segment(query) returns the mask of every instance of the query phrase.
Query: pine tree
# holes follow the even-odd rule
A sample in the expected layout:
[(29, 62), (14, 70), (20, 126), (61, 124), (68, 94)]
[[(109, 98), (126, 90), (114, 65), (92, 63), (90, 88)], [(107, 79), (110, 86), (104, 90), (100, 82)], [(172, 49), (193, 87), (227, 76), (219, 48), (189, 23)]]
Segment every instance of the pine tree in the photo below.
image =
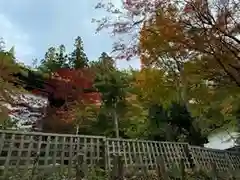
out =
[(56, 71), (60, 69), (61, 68), (67, 67), (67, 63), (68, 57), (66, 53), (65, 47), (64, 45), (60, 45), (58, 48), (52, 47), (49, 48), (45, 55), (45, 58), (41, 61), (41, 65), (37, 68), (41, 69), (39, 70), (46, 73), (51, 73)]
[(78, 36), (75, 40), (74, 48), (75, 48), (73, 52), (71, 54), (69, 60), (70, 67), (77, 69), (87, 67), (88, 65), (88, 59), (84, 51), (83, 44), (83, 42), (80, 36)]
[(112, 119), (114, 123), (115, 134), (115, 138), (121, 136), (121, 131), (119, 125), (119, 119), (120, 111), (124, 109), (126, 93), (126, 89), (128, 86), (128, 79), (126, 78), (126, 74), (118, 70), (117, 69), (114, 65), (114, 61), (108, 54), (104, 52), (99, 58), (99, 61), (95, 62), (92, 63), (92, 69), (93, 67), (95, 74), (96, 72), (95, 86), (100, 93), (101, 93), (102, 101), (102, 110), (108, 113), (110, 112), (111, 114)]

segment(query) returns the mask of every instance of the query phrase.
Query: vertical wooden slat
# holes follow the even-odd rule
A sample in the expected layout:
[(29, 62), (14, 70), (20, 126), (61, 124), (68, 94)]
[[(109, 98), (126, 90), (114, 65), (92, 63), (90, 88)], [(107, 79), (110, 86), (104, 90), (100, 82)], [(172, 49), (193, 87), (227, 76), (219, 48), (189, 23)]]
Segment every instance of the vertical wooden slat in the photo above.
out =
[(21, 135), (20, 141), (20, 145), (18, 149), (17, 158), (18, 158), (16, 164), (16, 170), (18, 171), (19, 166), (21, 159), (22, 151), (24, 147), (24, 135)]
[(25, 170), (26, 172), (29, 168), (31, 164), (32, 157), (31, 156), (33, 145), (33, 136), (29, 136), (31, 137), (24, 143), (28, 145), (27, 150), (27, 156), (25, 157), (26, 159), (25, 166)]
[(149, 163), (147, 163), (146, 154), (145, 143), (143, 142), (141, 142), (143, 154), (143, 159), (144, 157), (143, 161), (143, 165), (145, 166)]
[(100, 157), (100, 141), (98, 137), (97, 140), (97, 148), (96, 146), (97, 154), (97, 163), (99, 163)]
[(48, 165), (49, 155), (50, 146), (51, 140), (51, 136), (47, 136), (47, 143), (46, 141), (47, 144), (45, 148), (45, 154), (44, 161), (44, 165), (47, 166)]
[(122, 147), (121, 149), (122, 142), (120, 146), (120, 142), (119, 139), (116, 140), (117, 144), (117, 155), (122, 157), (122, 151), (121, 153)]
[(65, 148), (66, 137), (63, 137), (62, 140), (62, 144), (61, 157), (61, 171), (64, 169), (62, 169), (64, 165)]
[(5, 137), (5, 133), (3, 133), (1, 134), (0, 145), (0, 155), (2, 152), (2, 150), (4, 146)]
[(78, 155), (79, 151), (80, 151), (80, 137), (77, 137), (77, 143), (76, 141), (77, 145), (77, 150), (76, 150)]
[(70, 137), (69, 148), (69, 155), (68, 159), (69, 157), (68, 166), (68, 177), (71, 177), (72, 170), (73, 164), (72, 166), (73, 160), (73, 137)]
[[(129, 157), (128, 155), (130, 164), (134, 163), (133, 162), (132, 157), (132, 151), (131, 146), (129, 140), (127, 143), (128, 151)], [(131, 143), (133, 143), (132, 140)]]
[(154, 159), (153, 168), (156, 167), (156, 163), (157, 165), (156, 161), (157, 163), (156, 154), (157, 150), (156, 149), (154, 145), (155, 145), (155, 142), (151, 142), (150, 144), (150, 148), (153, 159)]
[(57, 151), (58, 151), (57, 147), (58, 149), (58, 136), (55, 136), (54, 140), (54, 144), (53, 157), (53, 167), (57, 166), (56, 165)]
[(85, 136), (84, 139), (84, 154), (83, 152), (84, 156), (84, 171), (86, 175), (88, 170), (88, 166), (87, 159), (89, 158), (88, 155), (88, 148), (87, 144), (88, 146), (87, 142), (87, 138)]
[(63, 137), (62, 140), (62, 145), (61, 158), (61, 164), (60, 169), (62, 173), (63, 171), (64, 166), (65, 152), (66, 138), (67, 137)]
[[(147, 152), (148, 157), (147, 155), (148, 159), (147, 164), (150, 164), (150, 165), (153, 169), (152, 157), (152, 153), (149, 147), (149, 142), (146, 142)], [(149, 163), (149, 162), (150, 162), (151, 163)]]
[[(156, 142), (154, 143), (155, 149), (157, 156), (160, 156), (159, 147), (158, 145), (160, 145)], [(157, 162), (157, 157), (156, 160)]]
[(126, 142), (124, 141), (122, 141), (123, 152), (124, 156), (124, 163), (126, 167), (128, 166), (126, 152)]
[(168, 152), (167, 146), (168, 145), (164, 143), (160, 144), (162, 145), (162, 153), (163, 151), (161, 158), (163, 159), (164, 163), (168, 164), (166, 166), (170, 165), (169, 164), (169, 161), (171, 160), (169, 160), (167, 152)]
[(30, 136), (30, 139), (27, 141), (30, 141), (26, 143), (28, 143), (27, 158), (26, 156), (27, 160), (25, 166), (26, 164), (26, 171), (32, 163), (31, 162), (32, 158), (31, 155), (32, 155), (33, 141), (34, 141), (33, 136)]
[[(109, 156), (111, 154), (108, 154), (109, 159), (109, 166), (110, 164), (109, 168), (111, 168), (113, 162), (113, 158), (117, 155), (119, 155), (119, 153), (117, 153), (118, 147), (116, 147), (115, 142), (115, 140), (111, 140), (113, 141), (109, 141), (111, 142), (112, 150), (112, 156)], [(110, 153), (110, 150), (107, 152)]]
[[(38, 157), (39, 158), (40, 158), (41, 150), (42, 140), (41, 136), (39, 136), (37, 144), (37, 147), (36, 152), (38, 153), (36, 153)], [(37, 161), (37, 163), (38, 163), (38, 162)]]
[(138, 160), (139, 158), (136, 152), (136, 141), (132, 141), (133, 153), (133, 158), (134, 156), (133, 160), (135, 164), (138, 164), (136, 163), (140, 161)]
[(112, 152), (115, 157), (116, 153), (115, 141), (111, 141), (112, 145)]
[(144, 165), (143, 164), (143, 155), (142, 157), (143, 154), (141, 150), (140, 142), (137, 142), (138, 149), (139, 155), (140, 166)]
[(90, 163), (91, 167), (93, 167), (94, 161), (94, 142), (92, 137), (90, 140)]
[(106, 138), (103, 139), (104, 151), (104, 155), (105, 169), (108, 174), (111, 166), (110, 156), (109, 151), (109, 140)]
[(84, 163), (87, 164), (87, 157), (88, 159), (87, 155), (88, 149), (87, 144), (87, 140), (85, 136), (84, 138)]
[(11, 134), (11, 137), (10, 146), (8, 150), (8, 152), (4, 166), (4, 170), (3, 177), (5, 177), (8, 172), (10, 166), (10, 162), (13, 149), (14, 148), (15, 134)]

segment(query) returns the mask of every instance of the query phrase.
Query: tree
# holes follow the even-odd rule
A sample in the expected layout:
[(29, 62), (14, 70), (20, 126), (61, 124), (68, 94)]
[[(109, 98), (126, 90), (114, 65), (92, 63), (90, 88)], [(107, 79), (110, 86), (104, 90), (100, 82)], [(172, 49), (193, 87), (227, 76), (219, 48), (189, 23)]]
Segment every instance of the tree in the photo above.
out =
[(116, 137), (119, 137), (119, 122), (118, 117), (124, 103), (126, 93), (126, 89), (128, 86), (126, 76), (125, 74), (119, 71), (115, 68), (113, 59), (106, 54), (107, 53), (103, 53), (100, 57), (98, 62), (93, 62), (91, 68), (95, 70), (96, 74), (95, 82), (95, 86), (101, 94), (102, 96), (102, 106), (103, 104), (105, 110), (111, 112), (111, 116), (113, 120), (114, 124)]
[(0, 100), (1, 104), (0, 105), (0, 117), (1, 115), (0, 122), (1, 128), (5, 128), (14, 126), (16, 124), (10, 116), (12, 111), (8, 108), (16, 105), (16, 102), (18, 97), (23, 91), (23, 89), (17, 86), (14, 86), (14, 84), (17, 80), (17, 78), (13, 77), (13, 73), (19, 72), (19, 68), (15, 61), (14, 52), (14, 48), (11, 48), (8, 52), (3, 49), (0, 50)]
[[(239, 73), (239, 46), (240, 40), (236, 37), (239, 33), (239, 20), (238, 16), (239, 12), (239, 2), (234, 0), (228, 1), (215, 1), (209, 2), (206, 0), (201, 1), (195, 0), (180, 3), (174, 0), (168, 1), (134, 1), (128, 0), (124, 2), (124, 10), (117, 9), (112, 3), (99, 3), (96, 8), (105, 8), (109, 13), (119, 14), (122, 18), (113, 19), (108, 17), (98, 21), (100, 30), (105, 27), (112, 27), (115, 34), (123, 34), (136, 33), (133, 30), (136, 26), (144, 24), (147, 28), (148, 34), (165, 37), (169, 45), (175, 44), (179, 48), (174, 49), (169, 49), (175, 53), (179, 52), (179, 49), (186, 49), (189, 55), (209, 55), (220, 67), (231, 81), (240, 86)], [(139, 53), (137, 43), (129, 46), (125, 44), (119, 44), (113, 48), (115, 48), (115, 50), (123, 52), (125, 56), (133, 56)], [(159, 28), (164, 26), (166, 30), (162, 35), (163, 30), (159, 32)], [(157, 21), (162, 15), (165, 19), (165, 21)], [(139, 37), (135, 34), (132, 34), (133, 37)]]
[(68, 56), (65, 51), (65, 47), (64, 45), (60, 45), (58, 49), (54, 47), (50, 47), (47, 52), (46, 51), (45, 57), (41, 62), (40, 66), (37, 68), (44, 73), (51, 74), (53, 72), (57, 71), (59, 69), (68, 67), (67, 60), (68, 62)]
[[(63, 132), (61, 131), (67, 132), (71, 132), (75, 129), (74, 127), (74, 123), (76, 119), (78, 111), (79, 111), (79, 107), (83, 107), (86, 104), (97, 104), (100, 102), (101, 98), (99, 93), (93, 91), (93, 87), (94, 75), (92, 72), (87, 69), (77, 69), (63, 68), (51, 74), (51, 78), (47, 82), (45, 87), (45, 91), (49, 93), (50, 102), (47, 113), (47, 117), (44, 118), (43, 123), (45, 127), (45, 130), (52, 131)], [(58, 126), (55, 125), (58, 124)]]
[(80, 36), (79, 36), (75, 39), (74, 50), (71, 54), (69, 58), (69, 63), (70, 67), (77, 69), (80, 68), (84, 68), (88, 66), (88, 59), (84, 51), (83, 42)]
[[(120, 51), (120, 58), (129, 58), (140, 55), (143, 67), (156, 67), (162, 69), (172, 76), (178, 86), (174, 86), (179, 93), (181, 98), (185, 103), (190, 111), (195, 114), (198, 109), (202, 109), (196, 114), (204, 122), (200, 124), (209, 123), (210, 130), (219, 128), (226, 124), (233, 124), (235, 111), (239, 105), (235, 104), (239, 96), (239, 39), (237, 38), (239, 33), (239, 19), (237, 14), (239, 14), (239, 2), (235, 1), (190, 1), (186, 2), (164, 1), (133, 1), (129, 0), (124, 2), (123, 11), (115, 7), (110, 3), (98, 3), (97, 8), (106, 8), (111, 13), (118, 14), (123, 18), (113, 19), (117, 16), (105, 17), (98, 21), (99, 25), (99, 31), (103, 28), (112, 28), (113, 32), (118, 35), (129, 35), (140, 40), (132, 40), (131, 44), (127, 44), (123, 41), (118, 42), (114, 48), (115, 51)], [(140, 29), (140, 34), (139, 31), (132, 31), (136, 28)], [(209, 113), (211, 117), (209, 121)], [(218, 118), (221, 117), (221, 122)]]
[[(45, 59), (41, 61), (41, 63), (38, 69), (45, 74), (46, 72), (49, 76), (44, 79), (44, 87), (41, 93), (41, 95), (44, 91), (49, 101), (49, 106), (47, 109), (46, 116), (43, 121), (44, 126), (45, 130), (59, 132), (63, 131), (66, 132), (72, 132), (77, 129), (78, 132), (79, 129), (83, 130), (80, 126), (79, 122), (83, 121), (78, 119), (86, 119), (86, 114), (85, 110), (89, 112), (89, 108), (93, 110), (93, 108), (90, 108), (92, 104), (99, 104), (100, 100), (100, 96), (93, 87), (94, 72), (88, 68), (88, 60), (83, 48), (83, 43), (81, 37), (77, 37), (75, 41), (73, 53), (69, 54), (66, 53), (64, 45), (60, 45), (58, 49), (51, 47), (46, 54)], [(54, 126), (55, 122), (59, 124), (59, 126)]]
[(179, 96), (175, 89), (176, 89), (176, 85), (174, 81), (174, 78), (166, 74), (163, 70), (154, 68), (145, 68), (135, 74), (135, 82), (134, 86), (139, 91), (135, 91), (140, 99), (143, 105), (148, 111), (147, 123), (145, 124), (147, 127), (147, 135), (148, 139), (157, 140), (180, 141), (188, 142), (195, 145), (202, 145), (207, 142), (206, 136), (207, 134), (205, 131), (204, 134), (198, 126), (197, 116), (195, 117), (189, 112), (185, 105), (179, 101)]
[(176, 91), (176, 86), (174, 77), (171, 76), (167, 74), (164, 70), (153, 68), (145, 68), (135, 73), (134, 74), (135, 80), (134, 85), (138, 90), (138, 94), (140, 95), (142, 100), (150, 104), (162, 104), (163, 107), (167, 107), (174, 101), (178, 101), (179, 99), (178, 93)]

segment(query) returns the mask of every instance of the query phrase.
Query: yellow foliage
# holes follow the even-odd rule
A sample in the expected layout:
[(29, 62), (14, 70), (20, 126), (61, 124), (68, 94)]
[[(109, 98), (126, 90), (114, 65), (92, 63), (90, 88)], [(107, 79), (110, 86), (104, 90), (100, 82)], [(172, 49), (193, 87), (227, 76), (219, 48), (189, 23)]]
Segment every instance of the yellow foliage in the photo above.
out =
[(166, 105), (166, 106), (173, 101), (175, 101), (179, 98), (178, 93), (176, 90), (176, 85), (173, 79), (163, 71), (159, 69), (153, 68), (145, 68), (135, 74), (135, 83), (134, 87), (137, 88), (140, 94), (141, 98), (148, 102), (159, 104)]

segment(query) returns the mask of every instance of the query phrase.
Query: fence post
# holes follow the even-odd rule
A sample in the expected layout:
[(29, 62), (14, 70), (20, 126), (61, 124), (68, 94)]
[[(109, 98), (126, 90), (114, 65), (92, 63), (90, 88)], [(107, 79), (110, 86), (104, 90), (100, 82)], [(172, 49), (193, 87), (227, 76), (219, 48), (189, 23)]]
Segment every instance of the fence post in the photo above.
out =
[(166, 171), (163, 158), (160, 156), (158, 156), (157, 159), (157, 173), (160, 179), (161, 178), (164, 180), (170, 180), (170, 179)]
[(226, 153), (224, 154), (228, 162), (229, 166), (230, 169), (234, 170), (234, 167), (228, 154), (228, 152), (224, 152)]
[(228, 169), (229, 175), (232, 179), (236, 179), (234, 178), (234, 174), (235, 172), (234, 171), (235, 169), (231, 160), (229, 156), (228, 152), (225, 152), (225, 156), (229, 163), (229, 168)]
[(108, 139), (105, 137), (102, 141), (102, 145), (103, 151), (102, 155), (103, 155), (104, 168), (106, 173), (109, 173), (110, 168), (109, 165), (110, 167), (109, 162), (109, 157), (110, 159), (108, 149), (109, 148), (108, 145)]
[(86, 170), (86, 167), (83, 167), (87, 165), (84, 163), (84, 154), (78, 154), (77, 156), (76, 171), (76, 180), (81, 180), (86, 176), (86, 172), (83, 171)]
[(184, 159), (181, 159), (180, 161), (180, 165), (181, 179), (184, 180), (185, 180), (186, 176), (185, 168), (184, 163)]
[[(190, 169), (191, 167), (192, 171), (195, 167), (197, 162), (196, 163), (194, 156), (191, 152), (191, 148), (189, 144), (186, 146), (184, 146), (184, 151), (186, 155), (188, 161), (190, 165)], [(195, 164), (194, 162), (195, 161)]]
[(111, 177), (111, 180), (123, 180), (124, 178), (124, 174), (123, 169), (124, 171), (123, 166), (123, 162), (121, 156), (114, 156), (113, 163), (113, 168), (112, 173), (110, 177)]
[(215, 163), (211, 163), (211, 178), (212, 176), (213, 180), (217, 180), (218, 178), (217, 168)]

